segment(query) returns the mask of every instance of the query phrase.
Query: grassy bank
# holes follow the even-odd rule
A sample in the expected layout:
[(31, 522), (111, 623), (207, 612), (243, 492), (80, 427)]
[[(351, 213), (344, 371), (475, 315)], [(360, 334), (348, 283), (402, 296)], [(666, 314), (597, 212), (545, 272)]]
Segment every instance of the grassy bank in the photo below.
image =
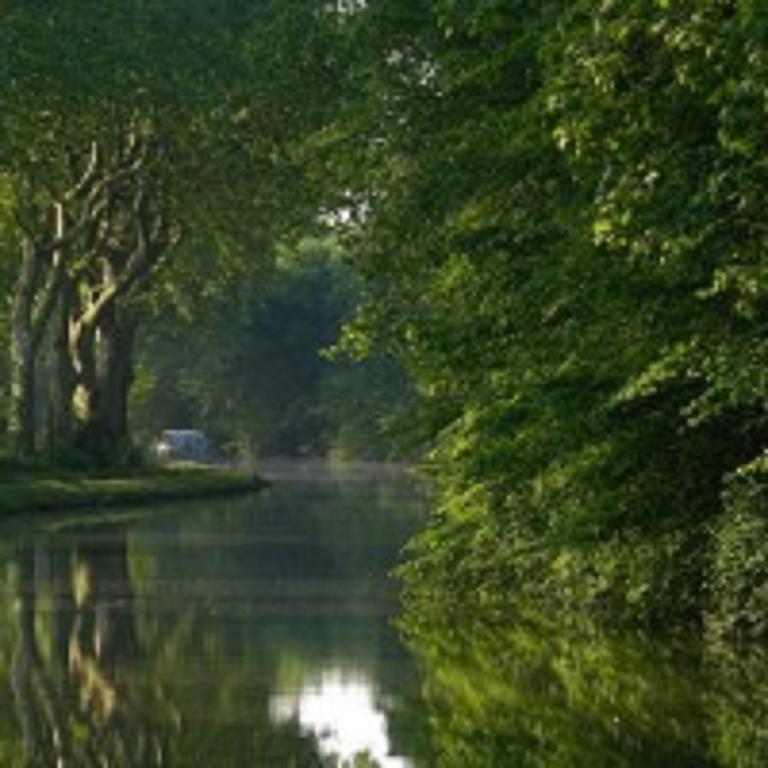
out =
[(265, 481), (243, 471), (213, 467), (180, 465), (160, 468), (125, 470), (114, 470), (107, 472), (74, 472), (41, 467), (31, 468), (0, 467), (0, 514), (7, 513), (64, 510), (90, 507), (99, 508), (250, 493), (264, 487)]

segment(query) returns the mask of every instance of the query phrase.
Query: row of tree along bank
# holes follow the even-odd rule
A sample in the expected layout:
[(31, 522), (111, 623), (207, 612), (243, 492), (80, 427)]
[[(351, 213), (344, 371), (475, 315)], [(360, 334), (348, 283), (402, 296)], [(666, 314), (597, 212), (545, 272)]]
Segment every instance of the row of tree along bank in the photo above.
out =
[[(4, 51), (0, 82), (0, 267), (10, 311), (7, 326), (7, 428), (10, 453), (19, 460), (41, 453), (108, 464), (124, 461), (130, 452), (127, 410), (137, 332), (147, 320), (226, 288), (245, 273), (257, 272), (268, 260), (272, 241), (289, 223), (306, 217), (309, 188), (297, 158), (297, 139), (321, 117), (334, 83), (326, 76), (328, 52), (320, 29), (333, 14), (315, 14), (313, 3), (236, 2), (94, 2), (80, 0), (62, 5), (9, 2), (0, 16), (0, 45)], [(293, 45), (301, 33), (304, 44), (300, 61), (293, 56)]]
[(414, 600), (469, 601), (508, 610), (520, 597), (557, 612), (589, 608), (611, 619), (661, 626), (693, 623), (718, 632), (755, 635), (768, 631), (767, 457), (768, 423), (768, 318), (766, 84), (768, 22), (761, 3), (712, 0), (690, 5), (649, 0), (531, 3), (380, 0), (355, 13), (347, 29), (359, 55), (355, 90), (334, 130), (317, 142), (324, 174), (334, 169), (358, 268), (368, 279), (369, 302), (347, 333), (347, 345), (363, 353), (376, 342), (398, 355), (412, 373), (420, 394), (419, 425), (440, 501), (433, 523), (417, 544), (406, 575)]

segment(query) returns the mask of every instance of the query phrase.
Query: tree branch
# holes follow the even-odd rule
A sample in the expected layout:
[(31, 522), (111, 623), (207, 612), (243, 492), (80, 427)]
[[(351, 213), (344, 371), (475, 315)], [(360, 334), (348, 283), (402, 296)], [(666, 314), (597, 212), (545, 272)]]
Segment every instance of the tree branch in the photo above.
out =
[(81, 195), (95, 180), (100, 162), (100, 152), (98, 142), (92, 141), (88, 163), (84, 171), (76, 182), (73, 187), (66, 191), (62, 197), (62, 202), (66, 203), (71, 202)]

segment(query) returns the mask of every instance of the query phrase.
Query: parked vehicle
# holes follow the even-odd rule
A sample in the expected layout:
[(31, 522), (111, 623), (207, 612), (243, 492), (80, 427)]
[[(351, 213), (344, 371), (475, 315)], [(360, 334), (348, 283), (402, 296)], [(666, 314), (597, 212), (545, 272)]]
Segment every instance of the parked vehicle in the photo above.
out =
[(163, 431), (154, 446), (154, 454), (159, 461), (170, 461), (174, 460), (203, 462), (212, 460), (214, 453), (210, 442), (203, 431), (192, 429), (171, 429)]

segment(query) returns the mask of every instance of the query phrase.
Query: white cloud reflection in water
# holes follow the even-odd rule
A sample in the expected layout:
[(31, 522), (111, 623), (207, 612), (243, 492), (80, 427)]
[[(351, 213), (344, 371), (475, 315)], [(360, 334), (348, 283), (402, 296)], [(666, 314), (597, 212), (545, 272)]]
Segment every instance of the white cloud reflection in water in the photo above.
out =
[(375, 764), (384, 768), (411, 768), (411, 760), (390, 755), (386, 716), (377, 708), (374, 689), (371, 680), (362, 674), (346, 674), (337, 668), (322, 673), (313, 681), (305, 684), (296, 692), (275, 694), (270, 701), (270, 716), (275, 723), (282, 723), (296, 720), (305, 731), (313, 733), (317, 739), (323, 754), (340, 758), (343, 765), (352, 764), (355, 756), (366, 754), (375, 760)]

